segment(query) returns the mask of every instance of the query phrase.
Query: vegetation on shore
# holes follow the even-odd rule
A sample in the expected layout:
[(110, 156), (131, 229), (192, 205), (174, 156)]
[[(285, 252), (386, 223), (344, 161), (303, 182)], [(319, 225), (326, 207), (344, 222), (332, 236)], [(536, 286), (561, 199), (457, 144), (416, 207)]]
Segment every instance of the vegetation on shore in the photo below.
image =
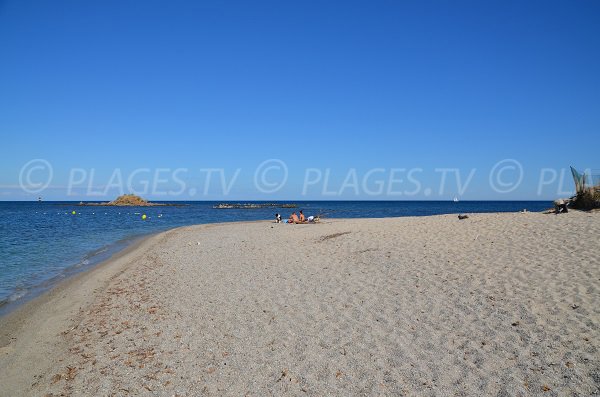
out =
[(582, 210), (589, 210), (596, 209), (600, 208), (600, 189), (592, 188), (580, 192), (575, 196), (570, 207)]

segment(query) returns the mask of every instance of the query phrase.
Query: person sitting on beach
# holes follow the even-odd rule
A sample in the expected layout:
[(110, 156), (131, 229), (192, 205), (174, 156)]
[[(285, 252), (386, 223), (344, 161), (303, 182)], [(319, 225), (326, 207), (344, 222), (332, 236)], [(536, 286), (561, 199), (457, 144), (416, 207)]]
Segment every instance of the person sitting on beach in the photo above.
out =
[(555, 211), (556, 214), (563, 213), (568, 213), (567, 202), (566, 200), (562, 199), (558, 199), (554, 201)]
[(302, 210), (300, 210), (299, 213), (300, 214), (299, 217), (299, 222), (301, 223), (305, 223), (306, 221), (306, 219), (304, 215)]
[(288, 220), (288, 223), (292, 223), (295, 224), (300, 223), (299, 220), (299, 219), (295, 212), (294, 211)]

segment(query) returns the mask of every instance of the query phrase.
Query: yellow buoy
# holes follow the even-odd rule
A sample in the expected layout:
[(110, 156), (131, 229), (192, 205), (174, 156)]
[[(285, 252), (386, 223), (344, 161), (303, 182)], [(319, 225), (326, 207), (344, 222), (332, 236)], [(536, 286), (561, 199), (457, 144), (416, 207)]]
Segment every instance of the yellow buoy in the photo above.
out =
[(142, 220), (145, 220), (147, 218), (146, 214), (143, 214), (142, 216)]
[(73, 210), (72, 213), (72, 215), (76, 215), (76, 211)]

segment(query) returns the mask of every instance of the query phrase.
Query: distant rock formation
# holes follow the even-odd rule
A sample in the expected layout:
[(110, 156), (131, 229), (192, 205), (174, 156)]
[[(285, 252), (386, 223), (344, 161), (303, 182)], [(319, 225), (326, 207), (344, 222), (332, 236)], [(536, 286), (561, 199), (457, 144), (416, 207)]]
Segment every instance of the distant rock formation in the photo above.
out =
[(173, 205), (175, 204), (153, 203), (149, 202), (141, 197), (131, 194), (126, 194), (118, 197), (114, 200), (107, 203), (88, 203), (80, 202), (79, 206), (162, 206)]
[(119, 206), (147, 206), (152, 205), (148, 201), (138, 196), (131, 194), (126, 194), (116, 198), (116, 199), (106, 204), (106, 205)]
[(274, 208), (296, 208), (298, 205), (294, 204), (266, 203), (219, 203), (221, 204), (214, 205), (212, 209), (258, 209), (271, 207)]

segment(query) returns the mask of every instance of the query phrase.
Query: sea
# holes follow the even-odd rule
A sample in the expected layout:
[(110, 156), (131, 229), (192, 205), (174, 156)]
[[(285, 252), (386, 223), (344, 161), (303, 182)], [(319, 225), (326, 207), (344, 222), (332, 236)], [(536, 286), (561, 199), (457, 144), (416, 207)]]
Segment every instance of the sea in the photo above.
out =
[[(269, 202), (275, 204), (297, 204), (295, 209), (272, 207), (245, 209), (218, 209), (213, 207), (222, 202), (199, 201), (162, 203), (175, 205), (150, 207), (127, 207), (79, 206), (77, 202), (16, 202), (0, 201), (0, 315), (5, 314), (55, 285), (62, 280), (77, 273), (84, 271), (105, 260), (142, 237), (176, 227), (187, 225), (238, 221), (271, 220), (279, 212), (285, 220), (292, 211), (302, 210), (306, 216), (319, 215), (323, 218), (368, 218), (422, 216), (445, 214), (498, 212), (539, 211), (552, 207), (552, 203), (545, 201), (312, 201)], [(250, 203), (267, 204), (255, 201)], [(233, 204), (246, 202), (228, 202)]]

